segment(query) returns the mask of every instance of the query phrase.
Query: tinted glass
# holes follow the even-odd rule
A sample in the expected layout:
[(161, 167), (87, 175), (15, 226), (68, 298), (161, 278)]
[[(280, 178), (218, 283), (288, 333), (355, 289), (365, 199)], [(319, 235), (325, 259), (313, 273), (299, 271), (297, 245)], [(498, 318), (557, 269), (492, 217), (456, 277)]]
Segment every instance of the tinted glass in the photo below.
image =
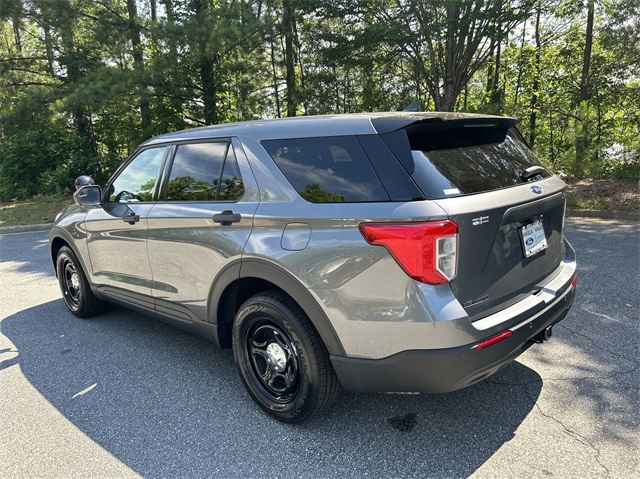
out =
[(151, 201), (154, 188), (157, 180), (160, 167), (166, 151), (166, 147), (160, 148), (153, 148), (142, 151), (134, 158), (118, 176), (112, 184), (110, 190), (109, 201), (116, 202), (134, 202)]
[[(520, 140), (514, 132), (488, 127), (477, 127), (473, 128), (453, 128), (436, 132), (414, 133), (407, 131), (415, 166), (413, 177), (429, 198), (442, 198), (483, 192), (512, 186), (526, 182), (520, 177), (526, 169), (535, 166), (542, 166), (531, 150)], [(551, 175), (545, 171), (540, 175), (529, 179), (532, 180)]]
[(166, 196), (166, 201), (216, 201), (218, 197), (218, 187), (220, 183), (220, 177), (229, 145), (225, 142), (218, 142), (214, 143), (202, 143), (183, 145), (178, 146), (172, 165)]
[(371, 134), (357, 137), (364, 151), (375, 170), (392, 202), (393, 201), (404, 201), (421, 200), (425, 199), (424, 193), (418, 188), (405, 169), (391, 151), (383, 139), (378, 135)]
[(308, 201), (317, 203), (328, 202), (355, 202), (388, 201), (388, 196), (359, 143), (355, 137), (342, 136), (330, 137), (262, 141), (264, 146), (288, 180), (303, 198)]
[(244, 195), (244, 187), (235, 155), (232, 147), (230, 146), (228, 151), (221, 178), (218, 199), (221, 201), (237, 201)]

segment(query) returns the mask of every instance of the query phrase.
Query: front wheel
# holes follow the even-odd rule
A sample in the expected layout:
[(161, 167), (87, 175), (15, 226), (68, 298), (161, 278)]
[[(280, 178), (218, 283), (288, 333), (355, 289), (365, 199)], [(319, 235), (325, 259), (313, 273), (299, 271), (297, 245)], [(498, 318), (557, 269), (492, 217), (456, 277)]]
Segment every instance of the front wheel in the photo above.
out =
[(274, 417), (284, 422), (300, 422), (323, 411), (332, 403), (339, 391), (339, 384), (325, 348), (307, 317), (291, 299), (277, 292), (264, 292), (251, 297), (240, 308), (236, 316), (233, 331), (233, 353), (239, 372), (250, 395), (261, 408)]
[(83, 270), (74, 252), (69, 247), (65, 246), (60, 249), (57, 258), (56, 265), (59, 284), (65, 303), (70, 311), (75, 315), (82, 318), (93, 316), (103, 311), (106, 307), (107, 303), (97, 298), (91, 290)]

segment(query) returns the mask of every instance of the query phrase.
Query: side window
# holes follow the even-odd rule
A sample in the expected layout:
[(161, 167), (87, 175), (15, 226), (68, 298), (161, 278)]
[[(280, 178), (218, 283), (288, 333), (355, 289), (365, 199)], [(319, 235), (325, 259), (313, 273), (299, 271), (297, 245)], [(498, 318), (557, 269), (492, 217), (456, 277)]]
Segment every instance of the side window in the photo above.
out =
[(219, 193), (219, 201), (237, 201), (244, 195), (244, 187), (237, 162), (237, 160), (232, 147), (230, 146), (228, 151), (221, 178)]
[(125, 168), (111, 184), (109, 198), (109, 202), (138, 202), (151, 201), (153, 192), (167, 147), (160, 148), (150, 148), (139, 153)]
[(262, 144), (276, 163), (285, 176), (302, 197), (308, 201), (318, 203), (389, 201), (389, 197), (381, 183), (370, 162), (357, 139), (352, 136), (309, 138), (277, 140), (264, 140)]
[(166, 196), (166, 201), (237, 201), (244, 192), (242, 181), (233, 150), (228, 142), (214, 142), (180, 145), (178, 146), (172, 166)]

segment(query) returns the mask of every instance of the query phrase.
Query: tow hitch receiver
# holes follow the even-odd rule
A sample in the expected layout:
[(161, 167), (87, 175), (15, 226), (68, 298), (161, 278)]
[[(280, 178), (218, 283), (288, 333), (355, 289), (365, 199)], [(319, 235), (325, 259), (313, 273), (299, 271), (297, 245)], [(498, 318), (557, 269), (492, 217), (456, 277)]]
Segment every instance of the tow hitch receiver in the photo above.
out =
[(542, 343), (550, 339), (552, 335), (552, 327), (550, 326), (539, 332), (535, 337), (534, 335), (533, 341), (536, 343)]

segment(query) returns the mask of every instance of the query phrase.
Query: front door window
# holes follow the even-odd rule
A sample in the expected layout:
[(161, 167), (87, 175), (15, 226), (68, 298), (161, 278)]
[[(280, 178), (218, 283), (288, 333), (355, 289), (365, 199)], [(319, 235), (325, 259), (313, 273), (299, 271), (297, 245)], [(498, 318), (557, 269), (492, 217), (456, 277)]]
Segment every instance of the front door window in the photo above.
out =
[(125, 168), (112, 183), (109, 196), (109, 202), (127, 203), (134, 202), (147, 202), (152, 200), (155, 187), (158, 180), (159, 172), (166, 151), (166, 147), (160, 148), (153, 148), (145, 150), (138, 154)]

